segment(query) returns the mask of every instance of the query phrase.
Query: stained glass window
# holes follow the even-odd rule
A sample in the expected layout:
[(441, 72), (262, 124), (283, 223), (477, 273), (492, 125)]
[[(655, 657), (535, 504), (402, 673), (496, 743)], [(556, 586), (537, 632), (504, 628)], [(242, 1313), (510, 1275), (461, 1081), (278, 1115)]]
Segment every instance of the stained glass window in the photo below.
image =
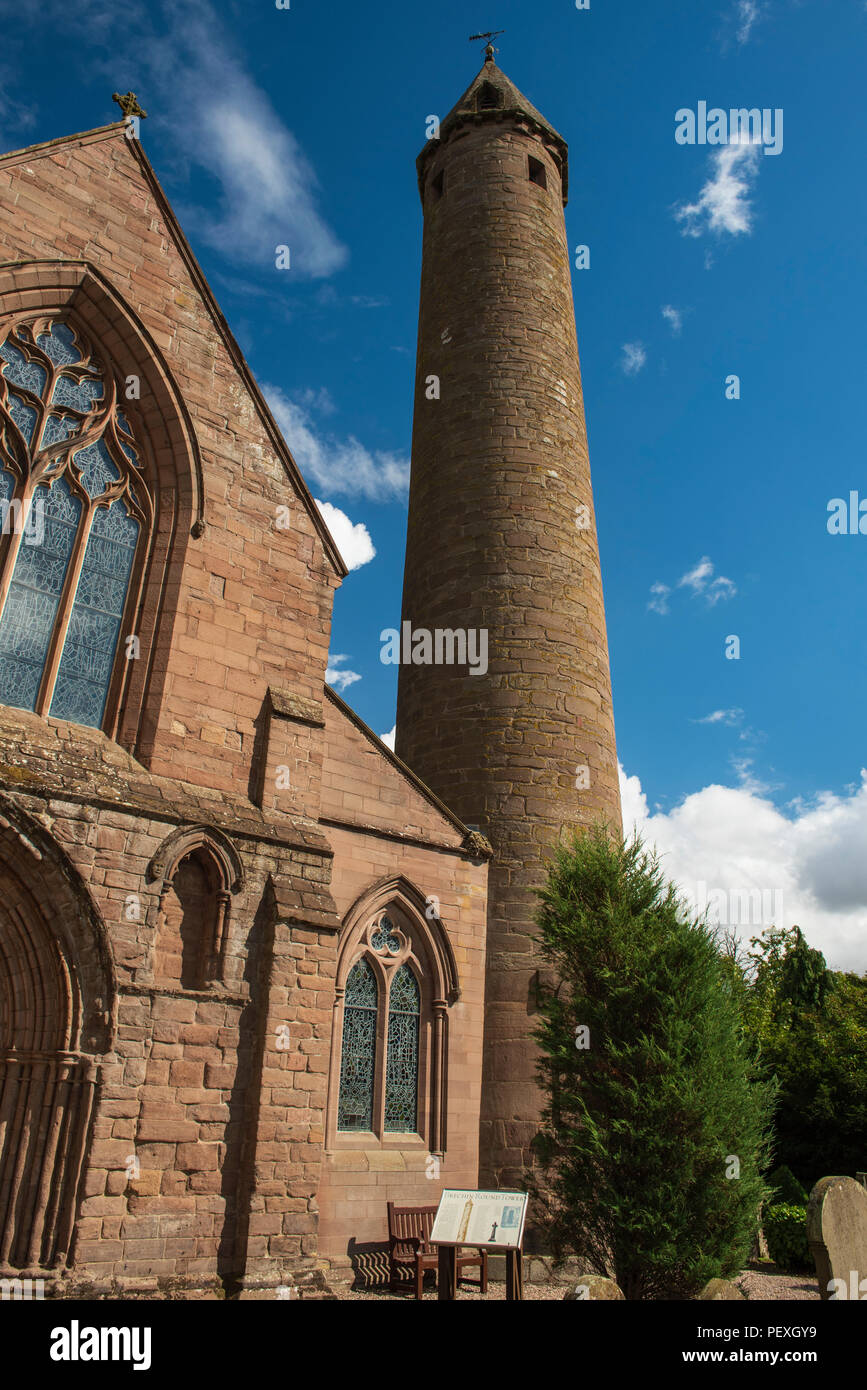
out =
[(49, 489), (37, 488), (34, 504), (44, 506), (45, 527), (43, 542), (38, 546), (23, 544), (19, 548), (9, 592), (0, 623), (0, 702), (34, 711), (59, 604), (82, 511), (82, 502), (72, 495), (69, 485), (62, 477)]
[(59, 442), (71, 436), (75, 431), (79, 423), (76, 418), (70, 415), (56, 414), (52, 413), (47, 418), (43, 431), (41, 443), (43, 448)]
[(50, 710), (51, 716), (97, 727), (101, 722), (118, 643), (122, 614), (139, 531), (139, 523), (128, 514), (122, 502), (117, 501), (108, 509), (100, 508), (95, 512), (69, 622)]
[(410, 966), (404, 963), (396, 972), (390, 985), (385, 1090), (385, 1118), (384, 1127), (386, 1131), (415, 1132), (417, 1123), (418, 1069), (419, 1047), (420, 997), (418, 984)]
[(8, 407), (10, 416), (18, 427), (28, 444), (31, 443), (37, 417), (36, 409), (27, 404), (21, 397), (10, 391), (8, 399)]
[(73, 331), (64, 323), (55, 323), (52, 327), (50, 332), (44, 332), (38, 336), (37, 342), (55, 364), (61, 365), (81, 362), (81, 353), (76, 346)]
[(81, 480), (90, 496), (94, 498), (105, 492), (120, 476), (120, 471), (111, 458), (104, 440), (100, 440), (73, 454), (74, 462), (80, 473)]
[(15, 479), (14, 475), (4, 469), (0, 469), (0, 498), (7, 506), (15, 490)]
[(397, 955), (401, 948), (401, 942), (395, 931), (394, 925), (387, 916), (383, 916), (371, 937), (371, 944), (376, 951), (392, 955)]
[(345, 997), (337, 1129), (370, 1131), (373, 1126), (373, 1106), (376, 1054), (376, 1031), (378, 1004), (378, 988), (373, 969), (363, 958), (352, 967), (347, 978)]
[(61, 375), (57, 378), (52, 397), (52, 404), (72, 407), (82, 412), (89, 411), (94, 401), (99, 399), (104, 393), (102, 383), (92, 379), (76, 380), (66, 375)]
[(4, 358), (3, 376), (14, 385), (28, 390), (40, 398), (45, 390), (48, 377), (46, 369), (28, 359), (22, 350), (8, 340), (0, 346), (0, 357)]
[[(66, 322), (44, 317), (11, 327), (0, 344), (0, 503), (5, 523), (28, 494), (44, 516), (44, 528), (26, 528), (25, 535), (8, 544), (3, 565), (12, 567), (0, 621), (0, 702), (97, 727), (102, 722), (116, 658), (136, 551), (150, 503), (140, 478), (141, 458), (129, 420), (116, 406), (117, 393), (105, 368), (94, 356), (83, 334)], [(87, 438), (77, 450), (74, 441), (82, 434)]]

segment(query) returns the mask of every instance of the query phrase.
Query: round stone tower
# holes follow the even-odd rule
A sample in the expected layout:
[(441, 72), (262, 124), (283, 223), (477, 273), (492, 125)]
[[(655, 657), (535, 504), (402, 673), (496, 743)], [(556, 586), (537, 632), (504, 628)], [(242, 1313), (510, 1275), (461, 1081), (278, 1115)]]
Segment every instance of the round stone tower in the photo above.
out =
[(480, 1185), (513, 1187), (528, 1163), (540, 1108), (532, 1041), (538, 970), (533, 919), (546, 856), (565, 827), (586, 825), (599, 817), (620, 830), (620, 807), (606, 631), (563, 208), (567, 190), (567, 144), (495, 64), (490, 47), (483, 68), (417, 159), (424, 225), (409, 515), (402, 611), (402, 650), (397, 703), (396, 751), (444, 802), (491, 841), (481, 1133)]

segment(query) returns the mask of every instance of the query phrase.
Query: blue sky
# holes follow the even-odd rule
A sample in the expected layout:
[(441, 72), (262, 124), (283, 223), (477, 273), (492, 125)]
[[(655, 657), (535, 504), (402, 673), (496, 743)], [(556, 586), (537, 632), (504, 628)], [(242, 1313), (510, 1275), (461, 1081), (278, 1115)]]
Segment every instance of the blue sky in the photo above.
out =
[[(5, 42), (0, 64), (0, 146), (6, 150), (115, 120), (111, 91), (133, 89), (149, 113), (141, 139), (316, 498), (353, 568), (335, 602), (332, 679), (377, 733), (393, 728), (397, 668), (379, 663), (379, 631), (399, 622), (422, 223), (414, 167), (429, 113), (444, 116), (481, 66), (481, 45), (466, 42), (474, 28), (500, 27), (498, 63), (570, 143), (569, 245), (589, 244), (591, 267), (573, 275), (627, 817), (656, 841), (687, 894), (699, 883), (785, 892), (784, 922), (798, 921), (835, 964), (867, 969), (864, 593), (867, 535), (829, 535), (828, 502), (866, 491), (864, 362), (866, 185), (863, 176), (867, 7), (861, 0), (617, 0), (592, 0), (588, 11), (562, 0), (498, 0), (474, 10), (443, 0), (436, 7), (294, 0), (289, 10), (262, 3), (12, 5), (0, 0)], [(782, 109), (783, 149), (677, 144), (675, 112), (707, 106)], [(276, 245), (291, 246), (292, 269), (275, 269)], [(726, 377), (740, 377), (740, 399), (725, 399)], [(740, 637), (740, 660), (725, 659), (728, 636)]]

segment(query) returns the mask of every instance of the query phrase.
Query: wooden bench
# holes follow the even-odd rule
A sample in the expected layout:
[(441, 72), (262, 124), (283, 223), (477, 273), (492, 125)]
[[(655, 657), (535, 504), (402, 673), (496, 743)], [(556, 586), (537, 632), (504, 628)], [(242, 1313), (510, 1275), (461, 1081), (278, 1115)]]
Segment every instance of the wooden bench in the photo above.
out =
[[(430, 1235), (438, 1206), (412, 1207), (398, 1207), (390, 1200), (387, 1204), (389, 1239), (390, 1282), (391, 1292), (408, 1281), (401, 1277), (401, 1269), (408, 1268), (414, 1281), (416, 1298), (421, 1300), (425, 1271), (438, 1269), (438, 1252), (430, 1243)], [(462, 1269), (479, 1266), (479, 1279), (470, 1282), (477, 1283), (482, 1294), (486, 1294), (488, 1280), (487, 1251), (465, 1253), (459, 1248), (456, 1255), (458, 1283), (462, 1277)]]

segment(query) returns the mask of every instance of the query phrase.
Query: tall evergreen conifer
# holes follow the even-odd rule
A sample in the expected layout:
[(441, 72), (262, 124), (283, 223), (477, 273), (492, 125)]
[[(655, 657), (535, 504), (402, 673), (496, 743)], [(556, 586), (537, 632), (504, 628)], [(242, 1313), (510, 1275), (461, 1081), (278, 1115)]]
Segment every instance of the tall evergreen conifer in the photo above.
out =
[(747, 1260), (765, 1187), (760, 1174), (766, 1168), (774, 1086), (758, 1073), (742, 1023), (743, 1000), (713, 932), (701, 920), (691, 920), (653, 855), (637, 839), (613, 841), (600, 825), (555, 852), (538, 917), (543, 954), (558, 985), (542, 992), (543, 1021), (535, 1035), (541, 1047), (540, 1079), (547, 1101), (535, 1147), (542, 1168), (534, 1185), (555, 1251), (581, 1256), (587, 1270), (615, 1277), (627, 1299), (690, 1298), (712, 1277), (736, 1274)]

